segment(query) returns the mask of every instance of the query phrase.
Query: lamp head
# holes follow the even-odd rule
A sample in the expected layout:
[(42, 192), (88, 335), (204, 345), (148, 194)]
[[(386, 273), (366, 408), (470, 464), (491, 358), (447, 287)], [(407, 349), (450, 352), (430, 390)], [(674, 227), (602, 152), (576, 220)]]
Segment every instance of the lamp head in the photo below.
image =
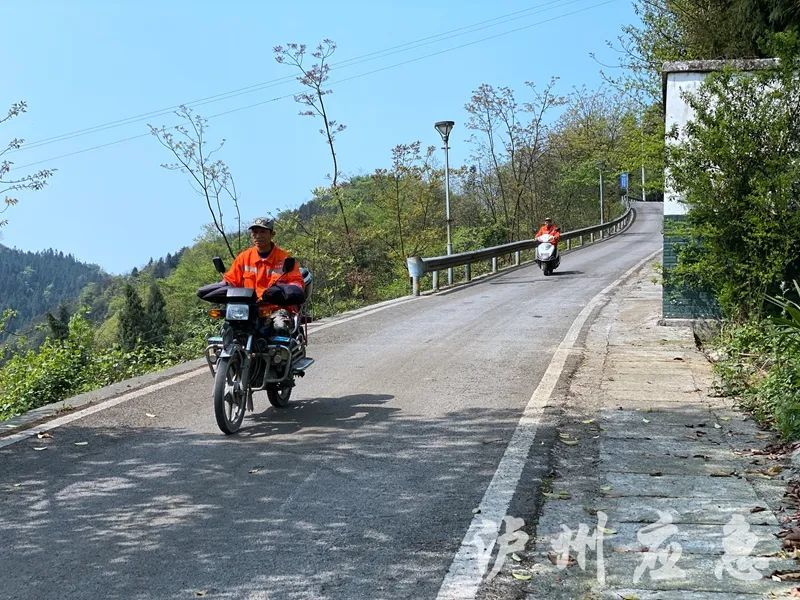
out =
[(435, 123), (435, 128), (440, 134), (446, 145), (450, 133), (454, 125), (454, 121), (440, 121)]

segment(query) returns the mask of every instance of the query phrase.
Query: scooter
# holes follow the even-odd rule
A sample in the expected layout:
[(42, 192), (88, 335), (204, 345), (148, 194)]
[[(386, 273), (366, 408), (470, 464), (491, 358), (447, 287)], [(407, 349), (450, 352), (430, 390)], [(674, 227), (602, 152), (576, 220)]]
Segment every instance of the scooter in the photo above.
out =
[(560, 265), (560, 256), (557, 249), (557, 243), (552, 235), (548, 234), (544, 234), (535, 238), (538, 243), (535, 249), (535, 261), (542, 271), (545, 276), (549, 276)]

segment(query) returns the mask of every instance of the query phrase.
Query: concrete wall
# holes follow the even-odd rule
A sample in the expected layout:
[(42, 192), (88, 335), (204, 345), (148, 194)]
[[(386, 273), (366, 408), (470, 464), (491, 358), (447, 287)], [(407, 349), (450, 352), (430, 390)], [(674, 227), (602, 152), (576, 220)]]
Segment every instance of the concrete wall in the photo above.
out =
[[(678, 143), (686, 139), (682, 129), (694, 118), (694, 112), (684, 98), (683, 94), (696, 92), (708, 74), (695, 72), (666, 73), (665, 86), (665, 131), (668, 135), (676, 127), (680, 133), (678, 140), (667, 137), (666, 144), (672, 144)], [(670, 186), (669, 178), (665, 172), (664, 209), (664, 215), (685, 215), (686, 207), (680, 202), (681, 196)]]

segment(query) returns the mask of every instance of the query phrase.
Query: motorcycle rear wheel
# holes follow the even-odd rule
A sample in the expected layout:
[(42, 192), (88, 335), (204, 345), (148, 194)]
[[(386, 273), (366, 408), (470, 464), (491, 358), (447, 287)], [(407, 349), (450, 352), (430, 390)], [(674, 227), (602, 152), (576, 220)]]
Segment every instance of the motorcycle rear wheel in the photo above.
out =
[(214, 389), (214, 412), (217, 423), (221, 431), (227, 435), (237, 432), (244, 418), (246, 407), (246, 391), (242, 383), (242, 364), (240, 355), (222, 358), (218, 360)]
[(288, 407), (292, 388), (288, 386), (280, 388), (274, 384), (267, 386), (266, 390), (269, 401), (275, 408), (284, 408)]

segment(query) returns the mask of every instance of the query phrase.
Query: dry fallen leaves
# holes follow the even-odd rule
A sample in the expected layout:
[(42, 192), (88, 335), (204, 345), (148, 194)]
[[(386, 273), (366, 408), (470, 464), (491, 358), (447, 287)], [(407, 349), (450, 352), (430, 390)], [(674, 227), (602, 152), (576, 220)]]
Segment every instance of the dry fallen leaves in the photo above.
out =
[(559, 566), (571, 567), (577, 564), (577, 560), (570, 555), (566, 556), (567, 557), (551, 552), (547, 555), (552, 564)]
[(37, 438), (40, 439), (52, 438), (53, 437), (51, 433), (47, 432), (42, 432), (37, 434)]
[(721, 471), (716, 471), (709, 473), (710, 478), (711, 477), (731, 477), (736, 475), (736, 471), (720, 470)]
[(517, 570), (512, 571), (512, 575), (515, 579), (522, 580), (529, 580), (532, 578), (532, 574), (527, 571)]
[(570, 499), (571, 495), (566, 491), (562, 490), (557, 492), (544, 492), (543, 494), (545, 497), (563, 500)]
[(800, 547), (800, 527), (795, 527), (788, 530), (783, 530), (776, 534), (778, 538), (782, 539), (784, 548), (789, 549)]

